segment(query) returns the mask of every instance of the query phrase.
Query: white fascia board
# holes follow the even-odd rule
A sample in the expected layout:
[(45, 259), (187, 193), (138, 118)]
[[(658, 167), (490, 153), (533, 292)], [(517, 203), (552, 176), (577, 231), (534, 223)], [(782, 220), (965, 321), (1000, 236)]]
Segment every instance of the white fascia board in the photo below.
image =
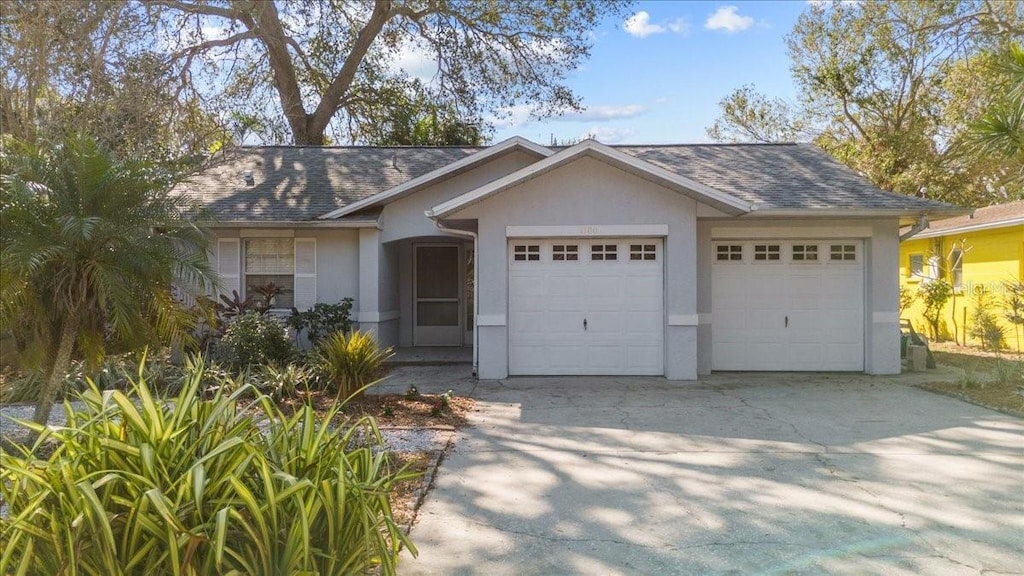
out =
[(310, 221), (204, 221), (195, 223), (203, 228), (326, 228), (378, 228), (377, 219), (368, 220), (322, 221), (318, 220)]
[(744, 219), (799, 218), (899, 218), (901, 222), (914, 223), (922, 216), (926, 216), (930, 219), (935, 219), (953, 217), (969, 214), (972, 210), (964, 208), (899, 209), (853, 208), (817, 208), (795, 209), (791, 208), (783, 209), (761, 208), (744, 215)]
[(442, 218), (504, 190), (532, 179), (584, 156), (591, 156), (663, 186), (692, 193), (697, 200), (713, 206), (729, 214), (736, 215), (747, 213), (751, 210), (750, 204), (718, 190), (676, 174), (589, 139), (527, 167), (436, 206), (426, 212), (427, 217)]
[(966, 225), (952, 228), (937, 230), (928, 229), (917, 234), (912, 238), (917, 239), (939, 237), (954, 234), (966, 233), (1007, 227), (1011, 227), (1017, 225), (1024, 225), (1024, 217), (1019, 217), (1006, 220), (973, 225)]
[(514, 136), (499, 143), (464, 158), (377, 194), (320, 216), (319, 219), (333, 219), (382, 204), (427, 186), (434, 182), (457, 174), (472, 168), (491, 158), (517, 148), (534, 153), (543, 158), (551, 156), (554, 152), (547, 148), (519, 136)]

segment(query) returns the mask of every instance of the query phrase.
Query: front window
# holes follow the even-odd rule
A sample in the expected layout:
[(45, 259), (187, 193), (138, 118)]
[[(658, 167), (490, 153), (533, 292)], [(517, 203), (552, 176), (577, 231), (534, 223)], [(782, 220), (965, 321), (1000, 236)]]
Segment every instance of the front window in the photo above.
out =
[(294, 250), (294, 242), (292, 238), (276, 238), (256, 239), (245, 239), (244, 252), (244, 282), (245, 296), (260, 297), (258, 291), (262, 287), (272, 283), (281, 290), (271, 303), (272, 308), (285, 309), (294, 307), (294, 275), (295, 271)]

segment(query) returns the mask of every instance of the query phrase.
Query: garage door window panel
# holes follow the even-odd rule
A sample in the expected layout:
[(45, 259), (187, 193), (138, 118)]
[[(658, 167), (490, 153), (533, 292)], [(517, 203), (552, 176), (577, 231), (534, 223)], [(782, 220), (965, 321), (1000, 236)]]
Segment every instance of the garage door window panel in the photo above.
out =
[(653, 261), (657, 260), (657, 252), (655, 244), (630, 244), (630, 261)]
[(830, 246), (830, 261), (855, 262), (857, 259), (857, 247), (853, 244), (834, 244)]
[(793, 244), (791, 251), (791, 257), (793, 262), (797, 262), (814, 263), (818, 262), (818, 245), (798, 244)]
[(591, 261), (617, 261), (617, 245), (613, 244), (595, 244), (591, 246)]
[(777, 244), (754, 244), (754, 261), (770, 261), (774, 262), (781, 261), (781, 246)]
[(552, 246), (552, 260), (557, 262), (574, 261), (578, 261), (579, 251), (578, 245), (570, 244), (557, 244)]
[(739, 262), (743, 260), (743, 246), (739, 244), (726, 244), (716, 246), (716, 261), (723, 262)]
[(515, 245), (513, 248), (513, 261), (540, 261), (540, 245), (523, 245)]

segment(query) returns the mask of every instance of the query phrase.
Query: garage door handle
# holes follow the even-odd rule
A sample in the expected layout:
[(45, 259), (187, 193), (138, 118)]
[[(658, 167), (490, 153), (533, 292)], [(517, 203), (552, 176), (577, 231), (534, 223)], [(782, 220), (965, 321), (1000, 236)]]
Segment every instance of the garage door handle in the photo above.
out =
[(583, 325), (585, 332), (587, 329), (587, 321), (585, 318), (583, 321)]
[(788, 327), (788, 316), (785, 316), (785, 327), (789, 328)]

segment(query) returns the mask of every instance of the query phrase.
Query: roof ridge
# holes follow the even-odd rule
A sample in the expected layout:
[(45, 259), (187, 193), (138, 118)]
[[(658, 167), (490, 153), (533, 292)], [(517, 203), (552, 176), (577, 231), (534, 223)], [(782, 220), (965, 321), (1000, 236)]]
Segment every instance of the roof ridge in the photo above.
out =
[(734, 143), (726, 142), (712, 142), (710, 143), (668, 143), (646, 144), (617, 144), (607, 145), (613, 148), (630, 147), (641, 148), (680, 147), (762, 147), (785, 146), (801, 146), (808, 143), (790, 142), (769, 142), (765, 143), (755, 142), (738, 142)]

